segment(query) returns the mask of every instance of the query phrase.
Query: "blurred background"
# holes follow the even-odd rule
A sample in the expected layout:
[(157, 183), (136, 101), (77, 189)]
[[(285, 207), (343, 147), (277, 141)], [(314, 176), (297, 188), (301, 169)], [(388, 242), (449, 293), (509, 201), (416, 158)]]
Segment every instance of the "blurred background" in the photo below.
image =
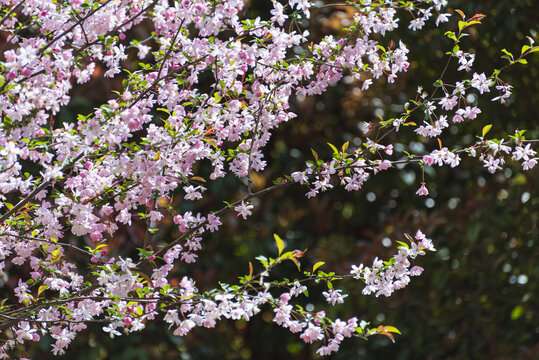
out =
[[(187, 274), (195, 278), (200, 289), (208, 290), (220, 281), (232, 283), (248, 270), (248, 262), (258, 255), (275, 256), (274, 232), (286, 241), (288, 249), (309, 249), (302, 261), (306, 270), (318, 261), (325, 261), (324, 270), (347, 274), (351, 264), (371, 263), (375, 256), (390, 257), (397, 247), (396, 240), (404, 241), (403, 232), (412, 233), (419, 228), (432, 238), (438, 251), (418, 260), (418, 264), (425, 268), (424, 274), (388, 299), (363, 296), (359, 282), (347, 281), (335, 285), (349, 295), (344, 304), (329, 308), (321, 295), (324, 287), (310, 289), (310, 297), (298, 300), (329, 310), (327, 315), (343, 318), (355, 316), (374, 325), (394, 325), (402, 331), (394, 344), (384, 337), (373, 337), (368, 340), (347, 339), (335, 359), (539, 359), (539, 353), (539, 249), (539, 175), (539, 169), (522, 173), (519, 164), (509, 163), (503, 171), (492, 175), (475, 159), (463, 159), (462, 165), (454, 169), (444, 168), (427, 169), (425, 177), (430, 194), (427, 198), (414, 195), (421, 182), (421, 169), (417, 166), (389, 170), (367, 182), (363, 190), (349, 193), (338, 187), (314, 199), (305, 198), (306, 189), (298, 186), (274, 192), (256, 200), (254, 215), (246, 221), (239, 221), (229, 213), (220, 232), (204, 237), (203, 250), (195, 267), (177, 267), (178, 279)], [(301, 169), (306, 161), (312, 159), (311, 147), (328, 160), (332, 153), (326, 142), (359, 144), (366, 139), (360, 124), (390, 118), (402, 111), (402, 104), (414, 95), (419, 84), (428, 91), (441, 72), (451, 43), (442, 33), (456, 27), (455, 19), (438, 30), (431, 23), (422, 31), (413, 34), (403, 26), (383, 39), (384, 44), (401, 39), (410, 49), (410, 70), (394, 84), (379, 83), (363, 93), (354, 82), (345, 80), (321, 96), (297, 100), (293, 106), (299, 117), (276, 132), (266, 152), (269, 167), (254, 178), (257, 189), (267, 186), (277, 177)], [(315, 348), (305, 344), (298, 337), (272, 323), (272, 312), (269, 307), (251, 321), (221, 321), (216, 329), (195, 329), (185, 338), (174, 337), (164, 324), (152, 323), (141, 333), (111, 339), (97, 327), (91, 327), (73, 342), (64, 358), (93, 359), (316, 359)], [(450, 0), (448, 13), (460, 8), (468, 17), (480, 12), (486, 15), (482, 25), (473, 27), (461, 48), (476, 54), (474, 71), (489, 73), (505, 64), (499, 57), (503, 48), (518, 54), (528, 35), (539, 42), (539, 4), (533, 0)], [(444, 146), (472, 144), (484, 125), (493, 124), (489, 136), (505, 139), (517, 129), (528, 129), (527, 138), (539, 138), (539, 55), (528, 57), (528, 65), (514, 66), (501, 76), (514, 87), (514, 93), (506, 105), (489, 101), (489, 96), (478, 100), (482, 112), (479, 119), (451, 129), (443, 139)], [(76, 89), (71, 104), (59, 114), (58, 122), (75, 120), (77, 112), (88, 113), (121, 86), (121, 82), (104, 79), (97, 73), (92, 82)], [(346, 7), (329, 7), (313, 11), (311, 34), (317, 38), (339, 33), (341, 27), (349, 24), (352, 14)], [(208, 183), (208, 197), (193, 210), (202, 212), (219, 208), (223, 202), (240, 199), (238, 180), (228, 177), (220, 181)], [(405, 128), (383, 141), (395, 144), (396, 149), (419, 153), (437, 148), (437, 142), (418, 137)], [(115, 241), (117, 247), (129, 248), (142, 233), (144, 223), (124, 231)], [(270, 1), (251, 0), (248, 7), (248, 16), (268, 18)], [(49, 339), (45, 338), (33, 349), (32, 358), (45, 359), (51, 357), (48, 347)], [(275, 274), (289, 277), (300, 276), (293, 264), (286, 264)], [(457, 80), (454, 62), (445, 79), (449, 82)], [(184, 203), (177, 202), (178, 209), (189, 210)], [(401, 25), (410, 20), (404, 13)], [(165, 226), (162, 231), (175, 235)]]

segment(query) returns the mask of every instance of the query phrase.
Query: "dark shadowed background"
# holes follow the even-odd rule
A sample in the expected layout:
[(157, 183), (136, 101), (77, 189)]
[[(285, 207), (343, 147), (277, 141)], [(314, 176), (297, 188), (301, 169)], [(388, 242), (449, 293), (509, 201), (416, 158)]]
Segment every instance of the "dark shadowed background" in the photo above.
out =
[[(364, 297), (358, 282), (345, 281), (337, 286), (349, 294), (345, 304), (332, 307), (327, 313), (343, 318), (356, 316), (374, 324), (395, 325), (402, 333), (393, 345), (386, 337), (374, 337), (367, 341), (347, 339), (335, 359), (539, 359), (539, 280), (539, 228), (538, 168), (523, 173), (517, 164), (509, 164), (505, 170), (492, 175), (475, 159), (464, 159), (462, 165), (454, 169), (443, 167), (425, 173), (430, 194), (427, 198), (414, 195), (421, 181), (421, 169), (417, 166), (390, 170), (374, 178), (359, 192), (349, 193), (338, 187), (314, 199), (305, 198), (306, 188), (292, 187), (269, 194), (257, 200), (253, 217), (241, 222), (229, 213), (221, 231), (203, 239), (203, 252), (194, 267), (178, 267), (178, 279), (187, 274), (195, 278), (200, 289), (215, 287), (218, 281), (233, 282), (248, 271), (248, 262), (258, 255), (275, 255), (274, 232), (286, 240), (289, 249), (309, 249), (303, 260), (306, 268), (318, 261), (326, 261), (325, 270), (347, 273), (351, 264), (371, 262), (375, 256), (390, 257), (397, 247), (395, 240), (404, 240), (403, 232), (412, 233), (419, 227), (433, 240), (438, 251), (418, 260), (426, 272), (390, 298)], [(311, 147), (324, 159), (332, 156), (327, 141), (339, 146), (347, 140), (356, 145), (365, 139), (358, 124), (396, 115), (406, 99), (413, 97), (419, 84), (430, 90), (445, 64), (444, 52), (450, 50), (451, 42), (442, 33), (455, 27), (456, 13), (451, 23), (436, 30), (430, 23), (425, 30), (413, 35), (404, 27), (388, 35), (385, 41), (402, 39), (410, 49), (411, 69), (394, 84), (380, 84), (365, 92), (359, 91), (355, 83), (340, 83), (325, 94), (293, 103), (299, 118), (278, 130), (266, 152), (269, 167), (255, 178), (255, 187), (262, 188), (279, 176), (302, 168), (306, 160), (312, 159)], [(272, 311), (268, 306), (252, 322), (221, 321), (216, 329), (195, 329), (185, 338), (174, 337), (164, 324), (152, 323), (141, 333), (111, 339), (96, 326), (91, 327), (73, 342), (63, 359), (312, 359), (316, 348), (305, 344), (298, 337), (272, 323)], [(450, 1), (449, 11), (458, 8), (470, 16), (476, 13), (487, 14), (482, 25), (474, 27), (462, 47), (476, 54), (475, 71), (488, 74), (505, 63), (499, 58), (502, 48), (518, 54), (528, 35), (539, 41), (539, 3), (533, 0)], [(539, 55), (528, 58), (528, 65), (512, 67), (501, 76), (514, 86), (514, 94), (506, 106), (483, 97), (479, 102), (482, 112), (479, 119), (451, 129), (442, 139), (445, 146), (472, 144), (484, 125), (493, 124), (490, 135), (501, 138), (513, 133), (516, 128), (527, 129), (529, 138), (539, 138)], [(59, 116), (58, 122), (76, 118), (77, 112), (88, 113), (122, 84), (98, 77), (90, 83), (77, 89), (70, 105)], [(208, 183), (209, 195), (196, 211), (215, 210), (225, 201), (238, 200), (243, 189), (234, 178)], [(326, 8), (313, 12), (313, 34), (318, 37), (335, 32), (350, 15), (345, 8)], [(405, 129), (385, 139), (398, 148), (414, 152), (428, 151), (438, 148), (436, 141), (423, 139)], [(129, 248), (141, 235), (142, 227), (129, 230), (115, 240), (118, 247)], [(249, 8), (250, 16), (267, 17), (269, 1), (252, 0)], [(313, 287), (304, 302), (327, 308), (320, 294), (326, 289)], [(32, 358), (45, 359), (50, 356), (46, 337), (34, 348)], [(300, 275), (292, 264), (283, 266), (280, 275), (291, 277)], [(454, 61), (445, 81), (456, 81)], [(178, 203), (176, 207), (187, 210), (184, 203)]]

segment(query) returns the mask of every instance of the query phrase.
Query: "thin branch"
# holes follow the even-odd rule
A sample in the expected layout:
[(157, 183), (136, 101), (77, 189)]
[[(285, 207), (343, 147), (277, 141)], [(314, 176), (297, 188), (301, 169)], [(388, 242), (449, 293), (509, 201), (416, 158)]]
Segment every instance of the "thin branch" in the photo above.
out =
[(47, 243), (71, 248), (87, 255), (91, 256), (93, 255), (89, 252), (74, 245), (68, 243), (58, 242), (54, 242), (50, 240), (44, 239), (29, 236), (14, 234), (5, 233), (7, 234), (0, 234), (0, 237), (13, 237), (21, 239), (29, 240)]

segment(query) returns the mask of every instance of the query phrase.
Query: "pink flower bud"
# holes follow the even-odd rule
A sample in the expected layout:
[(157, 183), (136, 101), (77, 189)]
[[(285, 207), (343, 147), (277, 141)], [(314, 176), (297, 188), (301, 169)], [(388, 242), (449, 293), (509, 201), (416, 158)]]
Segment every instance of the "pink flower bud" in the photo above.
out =
[(9, 80), (13, 80), (15, 79), (17, 75), (16, 72), (12, 71), (10, 71), (6, 76), (7, 79)]

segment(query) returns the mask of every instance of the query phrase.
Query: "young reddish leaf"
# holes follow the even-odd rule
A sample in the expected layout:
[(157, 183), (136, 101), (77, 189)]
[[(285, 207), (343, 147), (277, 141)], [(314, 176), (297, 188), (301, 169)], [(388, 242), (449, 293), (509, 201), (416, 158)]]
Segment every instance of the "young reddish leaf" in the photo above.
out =
[(253, 274), (253, 266), (251, 262), (249, 262), (249, 276), (250, 278)]
[(300, 270), (301, 270), (299, 261), (294, 257), (292, 256), (293, 257), (289, 257), (288, 259), (295, 263), (295, 264), (300, 272)]
[(477, 21), (476, 22), (480, 23), (480, 21), (486, 17), (486, 15), (479, 13), (480, 14), (476, 14), (469, 20), (473, 21)]
[(376, 330), (378, 331), (378, 334), (387, 336), (393, 343), (395, 342), (394, 337), (390, 332), (385, 331), (384, 327), (383, 326), (379, 326)]
[(293, 253), (294, 257), (299, 258), (300, 258), (304, 255), (307, 250), (308, 249), (306, 249), (302, 251), (298, 250), (294, 250)]
[(203, 178), (199, 176), (194, 176), (190, 178), (190, 180), (194, 180), (204, 182), (205, 182), (207, 181)]
[(442, 149), (442, 142), (440, 138), (437, 138), (438, 144), (439, 144), (439, 148)]
[(405, 233), (404, 232), (405, 237), (412, 243), (414, 242), (414, 240), (409, 234)]
[(458, 9), (455, 9), (455, 10), (464, 20), (465, 16), (464, 12)]

